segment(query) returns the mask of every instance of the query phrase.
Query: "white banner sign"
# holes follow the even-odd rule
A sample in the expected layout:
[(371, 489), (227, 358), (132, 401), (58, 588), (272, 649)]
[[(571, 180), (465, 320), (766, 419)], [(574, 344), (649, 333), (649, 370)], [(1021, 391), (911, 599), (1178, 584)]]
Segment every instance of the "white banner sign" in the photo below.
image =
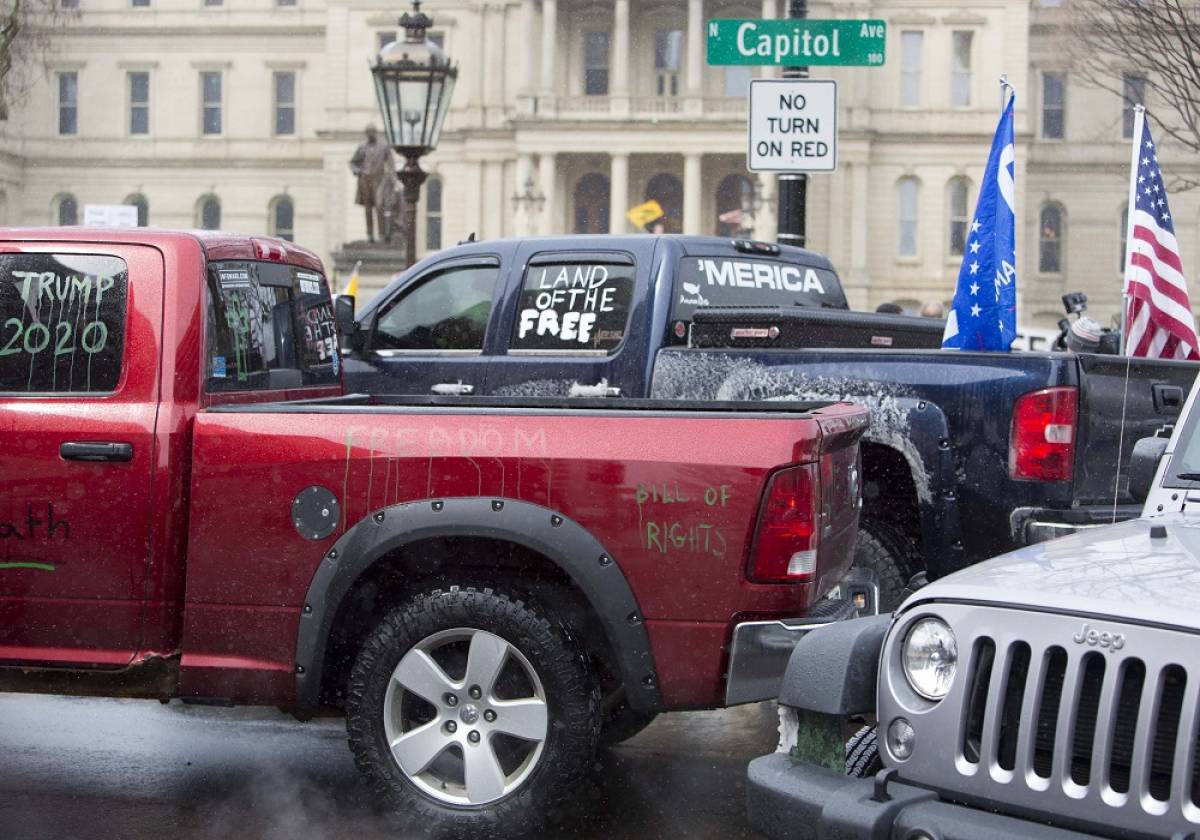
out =
[(91, 227), (138, 227), (138, 211), (135, 205), (90, 205), (84, 205), (83, 225)]
[(752, 171), (799, 172), (830, 172), (836, 170), (837, 114), (837, 88), (834, 80), (794, 80), (760, 79), (750, 81), (749, 108), (749, 143), (747, 166)]

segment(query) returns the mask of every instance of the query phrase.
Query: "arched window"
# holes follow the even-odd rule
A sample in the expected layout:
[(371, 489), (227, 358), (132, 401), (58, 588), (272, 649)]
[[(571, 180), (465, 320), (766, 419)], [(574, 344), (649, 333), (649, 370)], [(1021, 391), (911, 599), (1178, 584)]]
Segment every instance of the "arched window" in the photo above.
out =
[(1119, 223), (1120, 223), (1119, 234), (1121, 247), (1118, 255), (1119, 259), (1119, 272), (1123, 277), (1126, 267), (1126, 259), (1128, 224), (1128, 205), (1127, 203), (1122, 206)]
[(916, 257), (918, 252), (918, 203), (919, 183), (915, 177), (907, 176), (900, 179), (897, 186), (899, 210), (898, 217), (899, 222), (898, 237), (898, 254), (903, 257)]
[(76, 199), (72, 194), (67, 193), (56, 196), (53, 203), (54, 205), (57, 224), (61, 226), (72, 226), (78, 224), (78, 207)]
[(294, 240), (294, 207), (292, 199), (286, 195), (274, 197), (270, 204), (270, 234), (290, 242)]
[(589, 173), (580, 178), (574, 191), (575, 225), (574, 229), (576, 233), (608, 233), (610, 228), (610, 185), (608, 176), (598, 173)]
[(137, 193), (126, 197), (123, 203), (127, 205), (131, 205), (137, 208), (137, 226), (144, 227), (148, 225), (148, 202), (144, 195)]
[(1058, 204), (1045, 204), (1039, 213), (1039, 273), (1062, 273), (1062, 243), (1064, 231), (1063, 210)]
[(969, 182), (965, 177), (955, 177), (948, 183), (949, 253), (952, 257), (962, 256), (966, 246), (969, 221)]
[(221, 222), (221, 207), (219, 198), (212, 194), (201, 197), (197, 204), (197, 216), (199, 228), (209, 230), (216, 230), (220, 228)]
[(443, 184), (440, 176), (432, 176), (427, 181), (425, 187), (425, 199), (426, 247), (427, 251), (436, 251), (442, 247), (442, 218), (443, 196)]
[(716, 209), (715, 232), (717, 236), (730, 237), (745, 235), (752, 229), (754, 196), (754, 187), (749, 178), (741, 174), (734, 174), (726, 177), (719, 182), (716, 193)]
[(663, 223), (666, 233), (676, 233), (682, 231), (683, 186), (681, 181), (673, 175), (668, 173), (659, 173), (651, 178), (647, 184), (644, 195), (644, 200), (656, 200), (663, 209), (665, 218)]

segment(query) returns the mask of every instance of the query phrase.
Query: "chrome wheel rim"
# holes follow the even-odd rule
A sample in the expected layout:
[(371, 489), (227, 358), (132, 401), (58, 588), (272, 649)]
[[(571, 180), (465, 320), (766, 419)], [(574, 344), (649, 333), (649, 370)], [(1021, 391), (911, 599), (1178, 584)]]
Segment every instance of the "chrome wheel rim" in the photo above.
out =
[(391, 675), (383, 706), (385, 734), (392, 755), (401, 772), (424, 793), (441, 802), (458, 806), (484, 806), (511, 794), (527, 780), (540, 761), (548, 730), (548, 709), (544, 689), (536, 670), (519, 650), (498, 635), (474, 628), (455, 628), (430, 635), (406, 652)]

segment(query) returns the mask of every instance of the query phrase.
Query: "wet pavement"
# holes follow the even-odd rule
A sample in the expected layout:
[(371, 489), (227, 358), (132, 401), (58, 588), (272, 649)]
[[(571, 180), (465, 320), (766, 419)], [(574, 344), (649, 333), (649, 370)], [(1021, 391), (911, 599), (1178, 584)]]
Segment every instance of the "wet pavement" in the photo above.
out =
[[(101, 840), (105, 838), (191, 840), (352, 838), (356, 840), (421, 836), (420, 831), (398, 831), (378, 812), (352, 761), (340, 718), (301, 724), (273, 709), (220, 709), (171, 703), (0, 694), (0, 838), (7, 840)], [(633, 740), (600, 754), (590, 796), (590, 812), (545, 834), (554, 837), (647, 840), (651, 838), (758, 838), (744, 823), (744, 780), (747, 761), (774, 748), (777, 722), (773, 703), (726, 710), (663, 715)]]

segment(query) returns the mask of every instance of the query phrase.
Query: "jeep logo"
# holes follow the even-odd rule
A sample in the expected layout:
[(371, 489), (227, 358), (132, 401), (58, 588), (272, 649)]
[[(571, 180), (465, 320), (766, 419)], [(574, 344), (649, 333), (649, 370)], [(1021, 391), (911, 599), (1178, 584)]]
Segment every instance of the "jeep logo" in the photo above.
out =
[(1084, 623), (1080, 631), (1071, 638), (1077, 644), (1103, 648), (1113, 651), (1121, 650), (1125, 645), (1125, 635), (1118, 633), (1113, 633), (1091, 629), (1088, 624)]

